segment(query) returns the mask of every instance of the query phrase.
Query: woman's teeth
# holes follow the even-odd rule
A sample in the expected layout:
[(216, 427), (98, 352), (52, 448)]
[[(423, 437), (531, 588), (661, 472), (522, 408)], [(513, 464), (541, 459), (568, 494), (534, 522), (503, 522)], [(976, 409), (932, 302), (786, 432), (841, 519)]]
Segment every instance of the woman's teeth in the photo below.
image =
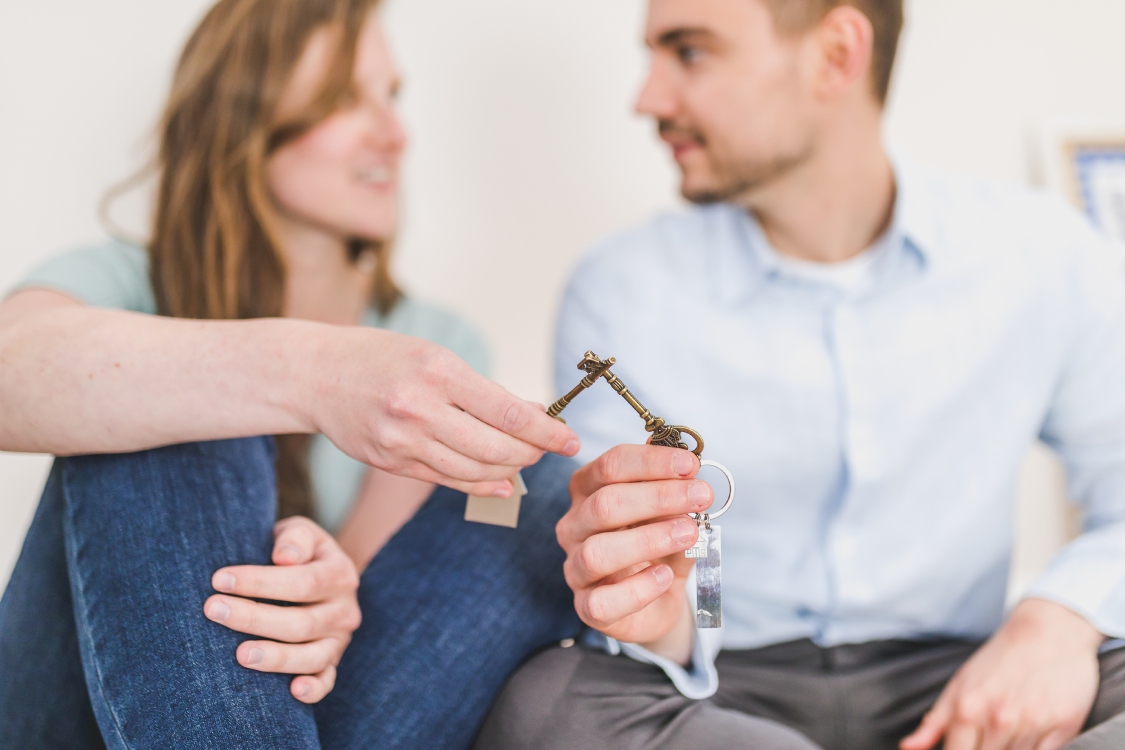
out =
[(387, 185), (391, 180), (391, 170), (384, 166), (380, 166), (362, 170), (359, 174), (359, 179), (365, 183), (377, 185)]

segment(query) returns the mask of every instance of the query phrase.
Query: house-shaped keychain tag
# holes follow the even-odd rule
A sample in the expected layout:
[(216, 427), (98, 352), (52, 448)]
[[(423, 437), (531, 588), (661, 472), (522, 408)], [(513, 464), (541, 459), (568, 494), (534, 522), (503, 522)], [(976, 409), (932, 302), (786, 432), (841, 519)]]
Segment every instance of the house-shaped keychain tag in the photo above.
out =
[(502, 498), (469, 496), (466, 507), (465, 520), (467, 521), (511, 528), (517, 528), (522, 497), (529, 493), (521, 475), (518, 472), (512, 480), (513, 492), (509, 498)]

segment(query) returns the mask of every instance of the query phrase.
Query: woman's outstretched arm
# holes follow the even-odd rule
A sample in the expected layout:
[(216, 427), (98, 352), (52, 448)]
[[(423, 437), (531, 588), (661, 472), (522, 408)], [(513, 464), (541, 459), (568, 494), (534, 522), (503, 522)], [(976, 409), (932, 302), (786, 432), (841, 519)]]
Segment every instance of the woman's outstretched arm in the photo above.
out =
[(199, 321), (167, 318), (86, 307), (57, 292), (33, 289), (18, 292), (0, 306), (0, 450), (57, 454), (121, 453), (180, 443), (270, 434), (323, 432), (350, 456), (385, 471), (480, 494), (503, 493), (517, 468), (535, 463), (545, 450), (572, 456), (578, 449), (577, 437), (568, 428), (475, 372), (448, 350), (420, 339), (369, 328), (331, 326), (298, 320)]

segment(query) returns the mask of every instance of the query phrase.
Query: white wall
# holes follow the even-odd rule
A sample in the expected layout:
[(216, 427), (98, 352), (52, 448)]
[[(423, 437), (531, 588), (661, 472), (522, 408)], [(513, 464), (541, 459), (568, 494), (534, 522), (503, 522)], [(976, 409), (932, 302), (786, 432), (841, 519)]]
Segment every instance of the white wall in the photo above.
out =
[[(569, 267), (590, 242), (675, 203), (674, 174), (648, 123), (630, 116), (631, 100), (641, 79), (645, 59), (639, 41), (644, 0), (571, 0), (565, 4), (519, 0), (392, 0), (386, 19), (407, 81), (403, 107), (415, 146), (407, 167), (408, 202), (398, 267), (410, 290), (465, 313), (486, 332), (494, 348), (500, 382), (527, 397), (550, 400), (548, 365), (554, 306)], [(39, 0), (0, 5), (0, 290), (54, 251), (102, 236), (95, 209), (102, 191), (140, 165), (177, 49), (210, 0)], [(1033, 174), (1030, 144), (1036, 123), (1063, 115), (1125, 121), (1123, 89), (1125, 6), (1120, 0), (913, 0), (887, 129), (895, 143), (923, 160), (999, 178), (1026, 180)], [(42, 458), (0, 456), (0, 583), (12, 565), (47, 465)], [(1063, 533), (1053, 505), (1061, 477), (1049, 458), (1036, 455), (1020, 489), (1040, 513), (1021, 516), (1026, 544), (1017, 556), (1020, 571), (1034, 571)], [(140, 213), (133, 203), (122, 206), (123, 223), (136, 227)]]

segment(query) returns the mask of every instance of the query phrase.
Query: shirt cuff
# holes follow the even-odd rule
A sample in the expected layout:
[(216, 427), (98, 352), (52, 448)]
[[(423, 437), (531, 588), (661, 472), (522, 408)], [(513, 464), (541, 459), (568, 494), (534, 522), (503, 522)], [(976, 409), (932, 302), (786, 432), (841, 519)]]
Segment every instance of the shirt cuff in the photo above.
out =
[(1084, 534), (1065, 548), (1055, 559), (1044, 576), (1034, 583), (1022, 598), (1039, 598), (1049, 600), (1068, 608), (1085, 618), (1106, 637), (1114, 639), (1125, 638), (1125, 523), (1116, 523)]
[[(717, 642), (711, 643), (712, 638), (704, 637), (698, 629), (693, 640), (691, 668), (686, 668), (637, 644), (623, 643), (591, 629), (584, 640), (585, 644), (601, 648), (611, 655), (623, 655), (636, 661), (654, 665), (663, 670), (680, 693), (689, 699), (702, 700), (710, 697), (716, 693), (718, 688), (718, 676), (713, 662), (718, 651)], [(709, 631), (717, 636), (719, 631)]]

